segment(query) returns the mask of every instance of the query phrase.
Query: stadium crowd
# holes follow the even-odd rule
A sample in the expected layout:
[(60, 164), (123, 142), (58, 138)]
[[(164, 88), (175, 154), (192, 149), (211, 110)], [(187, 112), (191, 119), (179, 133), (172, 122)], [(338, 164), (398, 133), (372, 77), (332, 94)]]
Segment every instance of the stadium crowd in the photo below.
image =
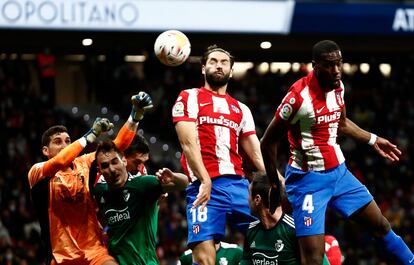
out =
[[(76, 140), (89, 126), (61, 110), (47, 95), (41, 93), (37, 64), (33, 61), (18, 59), (3, 58), (0, 63), (0, 156), (0, 265), (10, 265), (41, 264), (43, 254), (41, 250), (39, 235), (40, 227), (31, 203), (27, 175), (30, 165), (43, 160), (40, 150), (39, 140), (43, 131), (54, 124), (66, 124)], [(414, 130), (414, 92), (412, 88), (414, 81), (414, 55), (393, 59), (390, 77), (383, 76), (374, 62), (366, 75), (359, 71), (352, 74), (344, 74), (343, 78), (346, 88), (347, 115), (363, 128), (386, 137), (397, 144), (404, 152), (402, 161), (397, 164), (389, 164), (371, 150), (370, 146), (343, 139), (342, 145), (348, 167), (372, 193), (384, 214), (391, 222), (396, 233), (403, 236), (410, 248), (414, 250), (414, 179), (412, 163), (414, 153), (414, 138), (410, 132)], [(105, 104), (114, 112), (128, 114), (130, 108), (128, 96), (142, 90), (151, 94), (154, 102), (154, 111), (146, 116), (140, 127), (147, 133), (157, 134), (161, 140), (179, 148), (171, 119), (171, 108), (181, 89), (201, 86), (202, 80), (199, 65), (190, 63), (174, 68), (164, 67), (152, 57), (146, 61), (142, 73), (135, 71), (131, 64), (115, 59), (95, 64), (94, 74), (89, 81), (90, 88), (96, 99), (96, 103)], [(259, 74), (252, 68), (242, 78), (231, 81), (229, 93), (249, 106), (255, 119), (258, 136), (262, 135), (282, 97), (293, 81), (306, 74), (306, 67), (296, 71)], [(187, 226), (185, 216), (185, 194), (176, 192), (161, 201), (159, 207), (158, 254), (161, 264), (175, 264), (177, 259), (186, 249)], [(379, 255), (375, 244), (367, 234), (328, 211), (326, 231), (339, 239), (345, 259), (344, 264), (394, 264), (387, 257)], [(242, 244), (242, 235), (229, 232), (225, 241)], [(151, 161), (148, 165), (148, 172), (154, 174), (157, 169), (167, 165)], [(279, 153), (280, 159), (286, 162), (288, 158), (286, 153)], [(181, 171), (180, 167), (172, 170)]]

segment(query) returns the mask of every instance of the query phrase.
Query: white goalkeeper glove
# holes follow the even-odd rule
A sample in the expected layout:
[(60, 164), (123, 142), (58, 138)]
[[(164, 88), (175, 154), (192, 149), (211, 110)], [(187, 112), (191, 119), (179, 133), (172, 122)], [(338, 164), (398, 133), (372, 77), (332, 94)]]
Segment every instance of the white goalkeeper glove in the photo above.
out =
[(106, 132), (110, 130), (114, 127), (113, 123), (112, 123), (106, 118), (99, 118), (98, 116), (94, 122), (92, 127), (84, 136), (88, 143), (92, 143), (96, 141), (97, 137), (99, 137), (101, 133)]
[(141, 91), (137, 95), (133, 95), (131, 98), (132, 108), (131, 114), (130, 114), (134, 122), (139, 122), (143, 117), (145, 112), (153, 108), (153, 105), (152, 100), (149, 94), (145, 92)]

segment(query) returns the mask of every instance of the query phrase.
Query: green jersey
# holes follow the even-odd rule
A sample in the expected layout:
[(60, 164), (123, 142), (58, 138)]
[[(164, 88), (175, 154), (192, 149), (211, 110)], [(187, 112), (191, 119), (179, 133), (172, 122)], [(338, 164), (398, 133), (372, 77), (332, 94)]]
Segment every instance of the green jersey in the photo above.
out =
[(253, 264), (256, 265), (262, 264), (275, 265), (293, 265), (300, 264), (300, 257), (298, 243), (296, 238), (295, 229), (293, 218), (285, 214), (284, 213), (278, 223), (273, 227), (269, 229), (265, 229), (259, 220), (251, 223), (250, 224), (246, 234), (244, 245), (243, 258), (241, 265)]
[[(220, 242), (220, 248), (217, 250), (216, 255), (216, 265), (238, 265), (242, 257), (243, 250), (235, 244), (231, 244), (223, 242)], [(179, 259), (178, 265), (191, 265), (192, 263), (192, 250), (188, 250), (184, 252), (184, 253)]]
[(104, 216), (108, 229), (108, 249), (111, 255), (114, 256), (121, 265), (158, 264), (156, 253), (156, 240), (158, 216), (158, 206), (157, 201), (162, 192), (161, 183), (153, 176), (133, 176), (128, 173), (128, 180), (124, 186), (116, 190), (110, 191), (106, 183), (101, 179), (94, 189), (93, 193), (98, 203), (100, 210)]
[[(292, 217), (283, 213), (282, 217), (274, 227), (269, 229), (265, 229), (259, 220), (251, 223), (250, 224), (246, 234), (243, 253), (243, 258), (239, 265), (295, 265), (300, 264), (300, 252), (296, 236), (294, 222)], [(324, 256), (323, 265), (330, 265), (330, 264), (325, 254)]]

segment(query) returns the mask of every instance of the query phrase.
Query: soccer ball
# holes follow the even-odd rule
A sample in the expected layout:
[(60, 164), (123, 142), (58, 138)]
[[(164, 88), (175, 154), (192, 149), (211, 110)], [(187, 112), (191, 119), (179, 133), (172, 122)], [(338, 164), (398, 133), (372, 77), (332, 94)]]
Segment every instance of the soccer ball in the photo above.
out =
[(160, 34), (157, 38), (154, 45), (154, 51), (158, 59), (164, 64), (168, 66), (176, 66), (180, 65), (187, 60), (190, 54), (191, 50), (191, 45), (189, 40), (185, 34), (177, 30), (169, 30)]

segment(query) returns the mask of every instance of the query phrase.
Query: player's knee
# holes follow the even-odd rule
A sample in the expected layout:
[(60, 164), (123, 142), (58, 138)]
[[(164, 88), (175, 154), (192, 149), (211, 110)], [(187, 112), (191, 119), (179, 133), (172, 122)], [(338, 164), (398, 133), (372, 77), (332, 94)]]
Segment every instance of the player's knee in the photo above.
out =
[(207, 254), (209, 253), (198, 253), (197, 257), (193, 255), (194, 262), (199, 265), (215, 265), (215, 256), (209, 255)]
[(382, 237), (384, 236), (390, 231), (391, 227), (391, 226), (388, 220), (383, 216), (382, 216), (380, 221), (379, 221), (377, 225), (373, 230), (373, 236), (376, 237)]
[(210, 244), (210, 242), (203, 242), (199, 244), (193, 249), (193, 260), (196, 264), (203, 265), (214, 265), (215, 263), (216, 256), (216, 252), (213, 244)]

